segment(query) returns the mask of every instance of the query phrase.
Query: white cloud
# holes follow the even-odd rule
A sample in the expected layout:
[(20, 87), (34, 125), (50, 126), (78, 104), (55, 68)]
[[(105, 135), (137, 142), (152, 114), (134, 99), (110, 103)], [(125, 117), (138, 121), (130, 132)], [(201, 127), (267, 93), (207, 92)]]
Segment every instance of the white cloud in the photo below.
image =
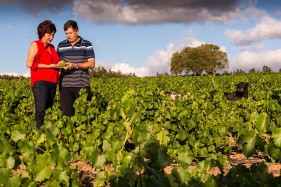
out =
[(227, 30), (225, 31), (225, 35), (230, 39), (233, 44), (238, 45), (248, 45), (257, 41), (259, 41), (271, 39), (281, 39), (281, 22), (271, 17), (267, 16), (262, 18), (260, 22), (253, 28), (243, 32), (244, 31), (234, 30)]
[(264, 46), (263, 43), (260, 43), (256, 45), (244, 46), (239, 49), (241, 52), (248, 51), (250, 51), (259, 52), (264, 50)]
[(184, 40), (185, 44), (183, 45), (190, 47), (197, 47), (201, 45), (207, 43), (202, 41), (201, 41), (197, 39), (193, 36), (187, 36), (187, 38), (186, 36)]
[(277, 15), (281, 15), (281, 10), (276, 10), (274, 13)]
[(105, 62), (100, 60), (96, 60), (96, 67), (102, 67), (108, 70), (111, 70), (117, 72), (119, 71), (123, 73), (124, 74), (135, 74), (137, 76), (141, 77), (148, 76), (148, 74), (149, 76), (148, 69), (144, 67), (136, 68), (131, 66), (131, 65), (124, 63), (120, 63), (112, 64), (108, 62)]
[(154, 54), (148, 57), (147, 62), (147, 66), (150, 75), (155, 75), (158, 73), (162, 74), (163, 73), (169, 73), (170, 71), (170, 63), (172, 55), (175, 51), (174, 47), (175, 47), (173, 43), (169, 43), (167, 46), (166, 50), (160, 50), (158, 51)]
[(268, 14), (265, 10), (257, 8), (253, 5), (254, 6), (250, 6), (243, 10), (242, 13), (242, 14), (244, 18), (244, 20), (259, 20), (264, 17), (267, 17), (268, 15)]
[(100, 65), (98, 66), (105, 67), (106, 69), (110, 69), (113, 71), (120, 71), (125, 74), (129, 74), (130, 73), (134, 74), (139, 77), (151, 76), (155, 76), (158, 73), (162, 74), (163, 73), (169, 73), (170, 71), (170, 60), (172, 55), (175, 51), (173, 43), (169, 43), (167, 46), (166, 50), (159, 50), (154, 53), (147, 58), (146, 65), (142, 67), (136, 68), (131, 66), (131, 65), (124, 63), (118, 63), (111, 65), (108, 64), (110, 63), (96, 63)]
[(130, 64), (122, 63), (117, 63), (112, 66), (111, 70), (117, 72), (117, 71), (121, 71), (122, 73), (127, 74), (132, 73), (139, 77), (142, 77), (150, 75), (148, 73), (148, 69), (145, 67), (136, 68), (129, 65)]
[(242, 52), (236, 57), (232, 59), (230, 59), (230, 67), (229, 71), (236, 71), (237, 69), (241, 69), (244, 71), (248, 72), (251, 68), (255, 68), (257, 70), (262, 70), (262, 66), (267, 66), (271, 68), (273, 71), (278, 72), (281, 67), (280, 58), (281, 60), (281, 49), (277, 50), (269, 51), (258, 53), (247, 51)]
[(98, 67), (102, 67), (106, 69), (111, 69), (112, 68), (112, 64), (110, 64), (110, 63), (99, 60), (96, 59), (95, 62), (95, 66)]

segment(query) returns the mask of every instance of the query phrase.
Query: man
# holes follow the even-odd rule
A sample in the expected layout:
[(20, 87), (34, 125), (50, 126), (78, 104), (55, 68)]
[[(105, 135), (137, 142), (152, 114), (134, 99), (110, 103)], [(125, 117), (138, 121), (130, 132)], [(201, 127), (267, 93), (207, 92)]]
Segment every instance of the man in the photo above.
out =
[(61, 109), (64, 115), (69, 116), (74, 116), (75, 112), (73, 105), (76, 99), (80, 96), (79, 93), (82, 88), (86, 88), (88, 95), (91, 95), (90, 83), (90, 79), (88, 70), (95, 67), (95, 55), (92, 44), (78, 35), (79, 30), (77, 22), (70, 20), (64, 24), (64, 31), (67, 39), (63, 41), (58, 44), (57, 52), (60, 57), (63, 61), (67, 62), (67, 66), (62, 69), (60, 76), (59, 87), (60, 85), (60, 99)]

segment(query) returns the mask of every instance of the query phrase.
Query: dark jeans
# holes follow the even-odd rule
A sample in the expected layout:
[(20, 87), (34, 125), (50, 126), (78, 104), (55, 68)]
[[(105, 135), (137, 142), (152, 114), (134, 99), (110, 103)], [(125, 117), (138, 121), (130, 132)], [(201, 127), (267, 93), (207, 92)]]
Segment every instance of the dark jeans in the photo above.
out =
[(85, 88), (88, 94), (88, 100), (90, 100), (92, 96), (92, 93), (90, 87), (61, 87), (60, 90), (60, 101), (61, 109), (64, 115), (69, 116), (69, 117), (74, 115), (75, 114), (75, 110), (73, 106), (74, 103), (76, 99), (80, 97), (80, 93), (79, 95), (80, 89)]
[(56, 88), (57, 84), (45, 81), (37, 81), (32, 88), (33, 93), (35, 102), (35, 110), (36, 126), (38, 129), (42, 126), (44, 121), (45, 111), (53, 105), (55, 97), (56, 92)]

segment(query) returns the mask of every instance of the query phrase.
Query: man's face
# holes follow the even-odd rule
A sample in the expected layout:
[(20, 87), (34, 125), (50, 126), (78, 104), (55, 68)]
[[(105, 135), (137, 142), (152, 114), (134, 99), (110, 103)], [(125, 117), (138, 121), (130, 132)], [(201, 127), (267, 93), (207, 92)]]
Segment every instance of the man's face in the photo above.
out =
[(73, 28), (70, 28), (66, 30), (65, 33), (67, 40), (71, 43), (72, 43), (76, 41), (78, 36), (78, 30), (74, 30)]

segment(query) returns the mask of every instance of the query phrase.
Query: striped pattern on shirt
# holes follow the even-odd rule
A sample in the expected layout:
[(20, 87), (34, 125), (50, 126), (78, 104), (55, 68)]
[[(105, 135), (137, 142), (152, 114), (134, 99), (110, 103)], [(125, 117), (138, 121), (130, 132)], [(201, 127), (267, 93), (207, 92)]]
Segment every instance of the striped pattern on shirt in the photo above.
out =
[[(70, 62), (78, 64), (86, 62), (89, 58), (95, 58), (95, 54), (91, 42), (88, 41), (79, 36), (80, 40), (73, 46), (71, 44), (68, 40), (65, 40), (59, 43), (57, 50), (57, 52), (61, 59), (67, 62)], [(59, 84), (63, 87), (85, 87), (90, 86), (90, 79), (88, 70), (83, 70), (79, 69), (77, 70), (61, 71)]]

